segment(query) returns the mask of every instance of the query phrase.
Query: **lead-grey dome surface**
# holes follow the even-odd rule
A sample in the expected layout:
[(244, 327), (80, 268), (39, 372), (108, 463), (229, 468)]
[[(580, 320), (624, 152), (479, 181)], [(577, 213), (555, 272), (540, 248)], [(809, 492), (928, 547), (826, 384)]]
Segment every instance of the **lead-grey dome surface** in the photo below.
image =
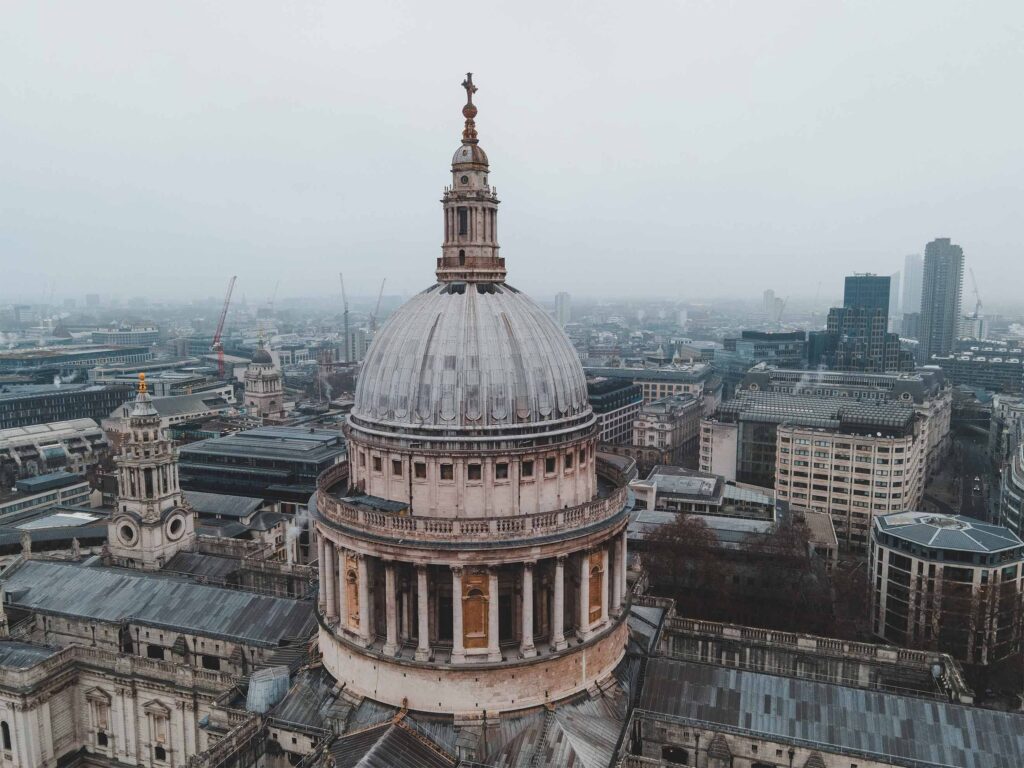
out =
[(352, 416), (354, 423), (394, 430), (514, 431), (529, 426), (574, 426), (592, 419), (582, 365), (568, 338), (543, 309), (508, 284), (441, 283), (419, 293), (390, 317), (371, 345), (358, 380)]

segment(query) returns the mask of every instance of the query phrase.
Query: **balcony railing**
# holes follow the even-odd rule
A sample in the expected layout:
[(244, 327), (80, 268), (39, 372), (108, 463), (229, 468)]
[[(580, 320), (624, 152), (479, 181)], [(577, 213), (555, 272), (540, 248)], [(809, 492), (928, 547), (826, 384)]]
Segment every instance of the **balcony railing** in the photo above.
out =
[[(528, 515), (495, 517), (442, 518), (388, 513), (371, 510), (343, 501), (330, 493), (330, 489), (347, 482), (348, 464), (336, 464), (323, 473), (318, 480), (317, 510), (327, 520), (374, 534), (427, 541), (510, 541), (554, 535), (583, 528), (610, 519), (622, 511), (627, 501), (627, 487), (617, 487), (607, 496), (565, 509)], [(599, 473), (609, 476), (618, 475), (618, 470), (610, 465), (605, 469), (599, 460)]]

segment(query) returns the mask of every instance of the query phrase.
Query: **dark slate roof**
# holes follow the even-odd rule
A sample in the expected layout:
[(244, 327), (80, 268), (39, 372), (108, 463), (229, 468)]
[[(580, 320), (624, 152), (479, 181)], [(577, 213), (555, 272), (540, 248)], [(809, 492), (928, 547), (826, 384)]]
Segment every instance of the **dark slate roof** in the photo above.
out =
[(336, 741), (330, 749), (336, 768), (441, 768), (454, 768), (456, 762), (401, 725), (390, 722), (344, 736)]
[(165, 565), (165, 571), (173, 573), (182, 573), (218, 582), (225, 582), (229, 575), (237, 571), (241, 562), (236, 558), (189, 552), (178, 552)]
[(228, 518), (245, 518), (254, 513), (263, 503), (263, 499), (254, 497), (230, 495), (186, 490), (182, 492), (186, 501), (201, 516), (218, 516)]
[(340, 698), (335, 690), (337, 683), (322, 666), (314, 669), (302, 670), (295, 675), (292, 685), (287, 694), (274, 708), (270, 715), (271, 719), (280, 723), (322, 729), (330, 729), (332, 720), (344, 723), (352, 709), (352, 705)]
[(131, 621), (140, 624), (271, 648), (290, 638), (310, 636), (315, 626), (311, 603), (307, 601), (261, 595), (249, 592), (199, 584), (182, 578), (156, 573), (144, 573), (104, 567), (83, 567), (70, 563), (29, 560), (3, 574), (3, 586), (14, 605), (43, 613), (80, 617), (109, 622)]
[(60, 649), (42, 645), (38, 645), (14, 641), (0, 641), (0, 668), (13, 669), (28, 669), (58, 653)]
[(651, 658), (639, 707), (657, 715), (689, 722), (697, 720), (717, 725), (725, 732), (754, 735), (829, 751), (840, 751), (899, 766), (956, 766), (960, 768), (1011, 768), (1024, 765), (1024, 716), (921, 698), (662, 658)]
[(1008, 528), (983, 522), (966, 516), (910, 511), (875, 517), (875, 525), (877, 529), (898, 538), (927, 547), (968, 552), (989, 553), (1024, 547), (1024, 542)]

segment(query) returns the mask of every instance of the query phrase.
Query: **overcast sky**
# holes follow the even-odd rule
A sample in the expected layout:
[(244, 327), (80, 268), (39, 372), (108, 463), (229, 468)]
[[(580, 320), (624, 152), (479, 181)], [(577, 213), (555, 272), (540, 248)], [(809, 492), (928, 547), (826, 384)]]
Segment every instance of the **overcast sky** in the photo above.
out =
[(169, 297), (218, 296), (232, 273), (249, 301), (265, 299), (280, 279), (280, 297), (333, 293), (342, 269), (352, 293), (373, 294), (385, 275), (392, 293), (428, 286), (441, 240), (440, 197), (460, 135), (463, 73), (471, 69), (479, 88), (477, 125), (502, 202), (499, 233), (512, 284), (542, 297), (563, 289), (577, 295), (754, 296), (770, 286), (781, 295), (840, 295), (842, 276), (853, 271), (895, 272), (932, 237), (948, 236), (963, 246), (987, 301), (1019, 297), (1024, 283), (1024, 98), (1024, 3), (1019, 0), (888, 2), (514, 2), (499, 10), (488, 3), (114, 2), (46, 2), (4, 2), (0, 43), (0, 299), (31, 302), (92, 292)]

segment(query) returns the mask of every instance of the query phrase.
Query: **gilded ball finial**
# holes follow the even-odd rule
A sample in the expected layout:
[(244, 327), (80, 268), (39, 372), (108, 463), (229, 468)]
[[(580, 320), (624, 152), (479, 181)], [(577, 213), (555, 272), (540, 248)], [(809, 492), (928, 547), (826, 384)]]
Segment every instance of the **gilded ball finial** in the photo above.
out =
[(146, 376), (144, 372), (140, 372), (139, 375), (138, 393), (146, 393), (148, 389), (146, 381)]

